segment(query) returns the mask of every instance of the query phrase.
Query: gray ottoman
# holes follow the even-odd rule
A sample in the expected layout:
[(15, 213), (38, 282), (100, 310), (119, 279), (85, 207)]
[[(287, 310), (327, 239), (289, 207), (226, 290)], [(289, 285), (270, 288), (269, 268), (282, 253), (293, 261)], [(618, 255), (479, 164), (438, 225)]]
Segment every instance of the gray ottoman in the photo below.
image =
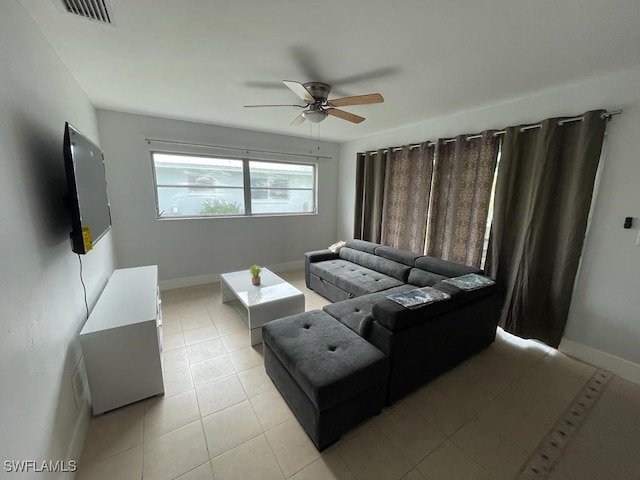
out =
[(322, 450), (339, 439), (342, 434), (372, 415), (379, 413), (385, 404), (389, 362), (386, 356), (363, 338), (323, 311), (316, 310), (279, 319), (265, 324), (262, 329), (265, 367), (266, 371), (301, 424), (318, 449)]

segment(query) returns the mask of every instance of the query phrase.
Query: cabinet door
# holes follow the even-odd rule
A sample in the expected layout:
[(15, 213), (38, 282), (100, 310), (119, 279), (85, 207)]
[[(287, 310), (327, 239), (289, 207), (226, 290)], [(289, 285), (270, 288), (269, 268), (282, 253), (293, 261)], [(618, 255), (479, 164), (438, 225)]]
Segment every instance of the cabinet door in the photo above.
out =
[(151, 321), (113, 329), (82, 337), (81, 340), (90, 387), (94, 415), (164, 392), (162, 365), (162, 355), (159, 349), (157, 322)]

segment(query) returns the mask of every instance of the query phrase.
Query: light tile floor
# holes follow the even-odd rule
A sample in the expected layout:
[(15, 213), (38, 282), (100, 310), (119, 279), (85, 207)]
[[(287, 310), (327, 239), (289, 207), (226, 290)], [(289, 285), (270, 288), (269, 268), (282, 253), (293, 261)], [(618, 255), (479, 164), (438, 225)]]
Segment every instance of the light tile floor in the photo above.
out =
[[(230, 305), (221, 303), (218, 283), (163, 292), (165, 396), (148, 399), (92, 419), (77, 479), (161, 480), (292, 479), (298, 480), (356, 479), (455, 480), (476, 479), (499, 480), (513, 478), (551, 426), (596, 369), (537, 342), (523, 340), (499, 330), (497, 340), (489, 348), (390, 407), (347, 434), (328, 450), (318, 453), (263, 370), (261, 347), (250, 348), (248, 329)], [(615, 377), (558, 466), (552, 479), (640, 478), (640, 462), (634, 454), (640, 450), (640, 386)], [(305, 293), (307, 311), (321, 307), (329, 302), (305, 287), (301, 269), (278, 274)]]

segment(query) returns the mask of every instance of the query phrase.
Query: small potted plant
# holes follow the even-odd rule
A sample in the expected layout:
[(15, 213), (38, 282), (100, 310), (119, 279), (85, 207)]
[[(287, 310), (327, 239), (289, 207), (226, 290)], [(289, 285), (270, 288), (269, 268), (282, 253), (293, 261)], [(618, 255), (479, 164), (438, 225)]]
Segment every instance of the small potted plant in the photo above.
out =
[(251, 266), (249, 270), (251, 274), (252, 278), (252, 284), (255, 285), (260, 285), (261, 280), (260, 278), (261, 268), (259, 265), (255, 264)]

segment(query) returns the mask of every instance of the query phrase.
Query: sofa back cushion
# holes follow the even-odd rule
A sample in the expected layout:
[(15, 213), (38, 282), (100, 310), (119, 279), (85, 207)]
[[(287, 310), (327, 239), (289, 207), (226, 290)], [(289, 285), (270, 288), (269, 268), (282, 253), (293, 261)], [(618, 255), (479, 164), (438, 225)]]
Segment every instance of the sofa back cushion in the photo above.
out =
[(353, 249), (369, 253), (374, 254), (376, 249), (381, 246), (380, 244), (362, 240), (352, 239), (347, 241), (345, 246)]
[(375, 249), (375, 255), (412, 267), (413, 267), (416, 259), (422, 256), (422, 255), (416, 253), (387, 246), (380, 246)]
[(433, 286), (445, 279), (450, 278), (445, 276), (417, 268), (412, 268), (409, 274), (408, 283), (421, 287)]
[(402, 282), (406, 283), (409, 275), (410, 267), (378, 256), (348, 247), (344, 247), (339, 252), (340, 258), (362, 266), (375, 271), (392, 277)]
[(428, 321), (431, 317), (435, 317), (453, 309), (456, 305), (450, 300), (444, 300), (424, 305), (417, 308), (408, 309), (389, 299), (386, 298), (372, 305), (372, 314), (375, 320), (382, 325), (393, 332), (397, 332), (403, 330), (421, 322)]
[(451, 295), (451, 302), (457, 305), (460, 305), (472, 302), (485, 296), (503, 292), (497, 284), (487, 285), (474, 290), (466, 291), (455, 286), (444, 282), (440, 282), (433, 287), (450, 295)]
[(483, 274), (482, 270), (478, 268), (430, 256), (423, 256), (415, 260), (415, 267), (420, 269), (447, 277), (456, 277), (471, 273)]

